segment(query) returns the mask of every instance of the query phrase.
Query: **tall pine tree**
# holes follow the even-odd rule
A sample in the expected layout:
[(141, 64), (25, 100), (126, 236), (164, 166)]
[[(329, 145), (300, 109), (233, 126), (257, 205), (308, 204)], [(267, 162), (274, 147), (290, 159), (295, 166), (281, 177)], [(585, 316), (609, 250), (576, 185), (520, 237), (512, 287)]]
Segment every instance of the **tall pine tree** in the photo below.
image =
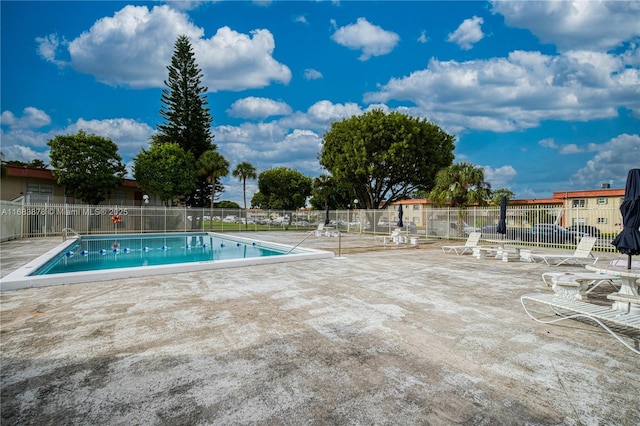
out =
[[(164, 82), (167, 87), (163, 89), (161, 98), (162, 106), (160, 113), (164, 120), (162, 124), (157, 125), (158, 134), (154, 139), (154, 143), (175, 142), (184, 150), (191, 153), (196, 160), (206, 151), (217, 149), (211, 134), (211, 127), (212, 119), (206, 97), (207, 87), (201, 86), (202, 72), (196, 63), (193, 51), (187, 35), (180, 35), (175, 42), (174, 51), (168, 70), (168, 79)], [(185, 201), (191, 206), (202, 206), (208, 204), (209, 183), (202, 177), (197, 184), (197, 189), (191, 194), (187, 195)], [(225, 190), (220, 182), (216, 182), (217, 190)]]
[(157, 129), (160, 133), (159, 137), (162, 142), (176, 142), (186, 151), (190, 151), (196, 159), (205, 151), (216, 148), (210, 130), (212, 119), (206, 97), (207, 87), (201, 86), (202, 73), (196, 63), (189, 39), (186, 35), (181, 35), (176, 39), (171, 65), (167, 66), (169, 79), (164, 82), (167, 88), (163, 89), (161, 98), (162, 106), (160, 113), (164, 120), (163, 124), (158, 125)]

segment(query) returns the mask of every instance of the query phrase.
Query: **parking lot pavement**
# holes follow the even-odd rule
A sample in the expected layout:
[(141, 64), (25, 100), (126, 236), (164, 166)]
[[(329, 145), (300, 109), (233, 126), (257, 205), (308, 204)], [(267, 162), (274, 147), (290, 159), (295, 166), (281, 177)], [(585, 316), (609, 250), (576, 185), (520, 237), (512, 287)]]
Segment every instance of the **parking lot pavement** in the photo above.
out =
[[(640, 425), (637, 396), (640, 383), (639, 358), (598, 327), (574, 320), (555, 327), (530, 321), (518, 303), (521, 293), (551, 291), (540, 279), (547, 265), (443, 254), (436, 242), (398, 250), (344, 237), (345, 253), (327, 259), (2, 292), (0, 296), (2, 365), (1, 392), (2, 425), (97, 424), (495, 424)], [(36, 251), (45, 241), (19, 242), (2, 243), (2, 256), (17, 265), (21, 250)], [(256, 238), (291, 244), (301, 241), (305, 233), (257, 233)], [(302, 243), (313, 248), (337, 249), (337, 239), (310, 237)], [(580, 267), (564, 266), (553, 270), (575, 270)]]

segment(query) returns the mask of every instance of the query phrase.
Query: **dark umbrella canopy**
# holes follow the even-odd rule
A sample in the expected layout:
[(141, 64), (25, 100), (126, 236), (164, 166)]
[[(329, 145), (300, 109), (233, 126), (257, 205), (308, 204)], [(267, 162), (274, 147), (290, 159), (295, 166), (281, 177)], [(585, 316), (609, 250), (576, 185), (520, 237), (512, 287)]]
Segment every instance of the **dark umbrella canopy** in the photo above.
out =
[(327, 225), (331, 224), (330, 223), (329, 212), (329, 207), (327, 203), (325, 215), (325, 220), (324, 224)]
[(405, 226), (403, 224), (403, 210), (402, 205), (399, 205), (398, 218), (397, 227), (403, 228), (401, 227)]
[(507, 196), (502, 196), (500, 206), (500, 213), (499, 220), (498, 224), (496, 228), (496, 232), (503, 235), (507, 233), (506, 224), (507, 201)]
[(623, 254), (628, 254), (628, 264), (627, 268), (631, 269), (631, 256), (640, 254), (640, 169), (631, 169), (628, 174), (625, 190), (625, 196), (620, 208), (623, 220), (623, 229), (611, 243)]

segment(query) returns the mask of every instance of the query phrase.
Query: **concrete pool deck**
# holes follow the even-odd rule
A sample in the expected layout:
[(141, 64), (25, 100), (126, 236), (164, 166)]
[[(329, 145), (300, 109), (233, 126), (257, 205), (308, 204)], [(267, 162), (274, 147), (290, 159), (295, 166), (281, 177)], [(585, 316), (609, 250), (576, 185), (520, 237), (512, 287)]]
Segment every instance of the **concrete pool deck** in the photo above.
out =
[[(221, 424), (438, 424), (640, 425), (640, 358), (597, 326), (575, 320), (553, 326), (536, 323), (525, 314), (518, 299), (523, 293), (552, 291), (540, 279), (544, 271), (580, 271), (578, 266), (549, 267), (538, 263), (508, 262), (442, 253), (440, 242), (383, 247), (371, 237), (349, 236), (340, 239), (340, 257), (317, 260), (8, 291), (0, 294), (1, 408), (3, 425), (88, 424)], [(10, 241), (0, 244), (2, 276), (60, 242), (59, 238)], [(293, 232), (255, 233), (257, 239), (296, 245), (306, 234)], [(338, 251), (338, 238), (310, 237), (301, 246)], [(604, 260), (624, 257), (614, 253), (602, 256)]]

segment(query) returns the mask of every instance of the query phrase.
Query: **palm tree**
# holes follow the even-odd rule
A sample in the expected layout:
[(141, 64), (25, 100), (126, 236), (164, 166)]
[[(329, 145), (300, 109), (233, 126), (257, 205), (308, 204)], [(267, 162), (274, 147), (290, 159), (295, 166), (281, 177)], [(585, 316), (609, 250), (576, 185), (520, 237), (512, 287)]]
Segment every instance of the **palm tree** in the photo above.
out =
[(208, 150), (203, 153), (197, 161), (196, 168), (198, 175), (206, 177), (207, 182), (211, 184), (211, 206), (210, 204), (211, 212), (210, 226), (212, 229), (213, 221), (213, 212), (215, 197), (216, 185), (219, 178), (222, 177), (227, 176), (229, 172), (229, 162), (218, 152), (214, 150)]
[[(246, 180), (250, 179), (254, 180), (257, 179), (257, 172), (255, 167), (251, 164), (247, 162), (240, 162), (233, 171), (232, 176), (239, 179), (243, 185), (243, 197), (245, 213), (246, 214), (247, 205), (246, 200)], [(245, 221), (245, 230), (248, 226), (247, 219)]]
[(250, 179), (254, 180), (257, 179), (257, 172), (255, 167), (251, 164), (247, 162), (243, 162), (238, 164), (232, 173), (232, 176), (239, 179), (243, 185), (243, 189), (244, 209), (246, 210), (247, 206), (246, 199), (246, 180)]
[(458, 230), (459, 236), (462, 236), (463, 228), (462, 224), (463, 218), (463, 210), (469, 205), (473, 204), (482, 205), (486, 205), (491, 193), (491, 187), (489, 183), (484, 180), (484, 173), (483, 169), (467, 162), (464, 162), (451, 165), (441, 170), (436, 174), (435, 185), (429, 195), (430, 200), (437, 205), (442, 205), (449, 203), (451, 206), (459, 208), (458, 220)]

